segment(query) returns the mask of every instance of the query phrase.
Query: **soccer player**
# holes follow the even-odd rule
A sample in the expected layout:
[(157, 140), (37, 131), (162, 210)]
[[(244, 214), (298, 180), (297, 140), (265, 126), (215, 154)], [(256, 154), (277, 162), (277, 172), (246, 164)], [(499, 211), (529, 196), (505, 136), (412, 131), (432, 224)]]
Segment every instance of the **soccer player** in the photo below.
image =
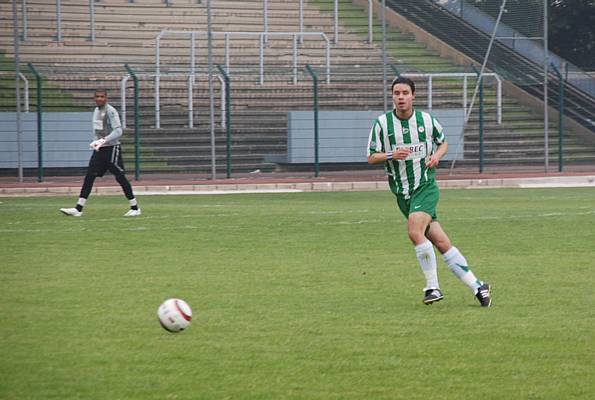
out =
[(119, 139), (122, 135), (122, 129), (120, 120), (117, 110), (107, 102), (108, 98), (106, 90), (97, 89), (94, 96), (96, 107), (93, 114), (93, 126), (95, 139), (90, 145), (93, 151), (77, 204), (74, 208), (61, 208), (60, 211), (66, 215), (79, 217), (83, 214), (83, 209), (90, 194), (96, 177), (102, 177), (107, 170), (114, 175), (129, 202), (130, 208), (123, 216), (128, 217), (133, 217), (141, 215), (141, 210), (133, 193), (131, 185), (125, 175)]
[(452, 245), (449, 238), (437, 220), (436, 206), (439, 200), (439, 191), (435, 178), (435, 169), (442, 157), (446, 154), (448, 146), (440, 123), (428, 113), (414, 109), (415, 85), (413, 81), (404, 77), (398, 77), (392, 83), (391, 91), (394, 109), (376, 119), (371, 130), (368, 142), (368, 164), (384, 163), (391, 192), (396, 196), (398, 207), (407, 219), (409, 240), (413, 243), (417, 258), (426, 279), (423, 301), (427, 306), (441, 300), (444, 296), (439, 286), (434, 245), (440, 252), (448, 267), (473, 293), (483, 307), (489, 307), (492, 301), (490, 284), (480, 281), (470, 269), (466, 259), (457, 248)]

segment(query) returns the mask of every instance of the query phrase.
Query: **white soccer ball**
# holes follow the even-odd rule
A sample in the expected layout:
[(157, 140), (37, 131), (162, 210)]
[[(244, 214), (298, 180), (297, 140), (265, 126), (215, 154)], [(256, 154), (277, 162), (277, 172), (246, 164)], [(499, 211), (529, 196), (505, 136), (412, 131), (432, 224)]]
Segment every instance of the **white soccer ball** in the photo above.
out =
[(159, 307), (157, 313), (160, 324), (166, 330), (173, 333), (179, 332), (187, 328), (191, 322), (192, 316), (192, 311), (189, 305), (181, 299), (172, 298), (164, 301)]

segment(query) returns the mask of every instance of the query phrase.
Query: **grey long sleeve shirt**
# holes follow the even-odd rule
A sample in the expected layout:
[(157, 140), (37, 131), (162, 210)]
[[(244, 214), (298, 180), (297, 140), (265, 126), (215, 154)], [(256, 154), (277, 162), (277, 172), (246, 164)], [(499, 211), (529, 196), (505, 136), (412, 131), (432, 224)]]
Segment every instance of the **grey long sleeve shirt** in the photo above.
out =
[(96, 107), (93, 114), (93, 126), (95, 138), (97, 140), (101, 138), (105, 139), (106, 143), (102, 146), (113, 146), (119, 144), (119, 139), (123, 133), (120, 119), (117, 110), (112, 106), (106, 103), (102, 108)]

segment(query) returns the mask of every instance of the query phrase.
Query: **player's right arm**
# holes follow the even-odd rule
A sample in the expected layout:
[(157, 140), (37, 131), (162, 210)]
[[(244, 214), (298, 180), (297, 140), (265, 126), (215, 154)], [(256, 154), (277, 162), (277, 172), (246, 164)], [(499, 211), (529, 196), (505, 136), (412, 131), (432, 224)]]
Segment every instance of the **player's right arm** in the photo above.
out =
[(93, 136), (95, 140), (90, 143), (89, 147), (95, 151), (98, 151), (105, 142), (105, 140), (97, 135), (96, 132), (100, 131), (103, 127), (100, 117), (100, 113), (97, 107), (94, 110), (92, 120), (92, 126)]
[(368, 164), (378, 164), (392, 160), (405, 160), (410, 153), (411, 152), (409, 148), (400, 148), (391, 152), (387, 152), (375, 153), (368, 156)]
[(383, 134), (382, 127), (378, 120), (376, 120), (371, 130), (368, 143), (368, 156), (367, 160), (369, 165), (384, 163), (391, 160), (405, 160), (410, 153), (410, 149), (406, 148), (400, 148), (393, 151), (385, 151), (383, 142), (381, 138)]
[(382, 142), (382, 127), (378, 120), (376, 120), (371, 130), (369, 135), (368, 146), (368, 155), (367, 160), (368, 164), (377, 164), (385, 162), (389, 157), (393, 157), (391, 153), (386, 153), (384, 150), (384, 146)]

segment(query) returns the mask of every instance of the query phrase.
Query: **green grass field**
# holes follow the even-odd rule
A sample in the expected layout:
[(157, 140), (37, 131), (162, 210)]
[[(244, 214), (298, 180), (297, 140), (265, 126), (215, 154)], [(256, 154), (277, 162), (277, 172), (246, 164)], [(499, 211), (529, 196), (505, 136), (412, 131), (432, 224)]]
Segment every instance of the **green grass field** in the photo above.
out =
[[(405, 222), (389, 192), (207, 195), (201, 196), (140, 196), (143, 217), (123, 219), (127, 204), (123, 196), (91, 198), (82, 219), (60, 215), (58, 207), (72, 206), (76, 198), (0, 198), (0, 399), (478, 399), (591, 399), (595, 390), (595, 190), (587, 189), (443, 190), (439, 211), (441, 222), (478, 277), (493, 283), (494, 306), (484, 310), (438, 257), (444, 301), (428, 307), (421, 303), (424, 279), (406, 235)], [(157, 306), (168, 297), (181, 297), (193, 307), (194, 319), (188, 330), (179, 334), (167, 334), (156, 321)]]

